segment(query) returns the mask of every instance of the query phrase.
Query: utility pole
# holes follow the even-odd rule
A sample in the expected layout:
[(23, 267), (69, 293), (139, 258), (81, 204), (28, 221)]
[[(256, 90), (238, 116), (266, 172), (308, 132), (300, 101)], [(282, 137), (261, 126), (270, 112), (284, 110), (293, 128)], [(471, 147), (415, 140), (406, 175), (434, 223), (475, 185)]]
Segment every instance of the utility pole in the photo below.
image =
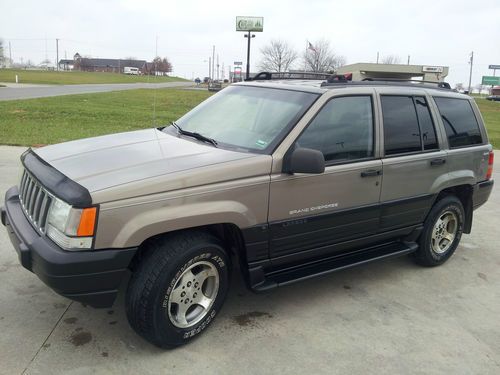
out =
[(60, 39), (56, 38), (56, 63), (57, 71), (59, 71), (59, 40)]
[(219, 73), (219, 65), (220, 67), (219, 62), (219, 56), (217, 53), (217, 80), (221, 79), (220, 78)]
[(214, 79), (215, 77), (214, 71), (215, 67), (215, 45), (213, 46), (212, 57), (212, 72), (211, 79)]
[(469, 83), (468, 88), (469, 96), (472, 93), (471, 90), (472, 71), (473, 69), (473, 60), (474, 54), (472, 50), (470, 57), (470, 62), (469, 60), (470, 68)]
[(407, 64), (408, 65), (410, 65), (410, 55), (408, 55)]
[(250, 77), (250, 52), (251, 38), (255, 38), (255, 34), (251, 34), (251, 33), (249, 30), (248, 33), (243, 36), (246, 38), (248, 38), (247, 45), (247, 55), (246, 74), (246, 79), (248, 80)]
[(12, 62), (13, 64), (12, 59), (11, 44), (10, 40), (9, 43), (9, 55), (10, 67), (12, 67)]
[(376, 61), (377, 65), (379, 62), (379, 52), (377, 52), (377, 56)]
[(211, 64), (211, 57), (209, 57), (209, 66), (208, 75), (209, 81), (210, 81), (212, 77), (211, 76), (212, 72), (211, 74), (212, 69)]

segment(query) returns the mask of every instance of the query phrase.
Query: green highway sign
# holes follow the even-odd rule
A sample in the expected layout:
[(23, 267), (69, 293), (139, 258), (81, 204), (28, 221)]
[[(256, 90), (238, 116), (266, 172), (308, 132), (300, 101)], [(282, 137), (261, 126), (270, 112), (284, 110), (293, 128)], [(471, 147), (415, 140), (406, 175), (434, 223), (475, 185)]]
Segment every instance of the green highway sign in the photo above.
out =
[(492, 76), (483, 76), (482, 79), (482, 84), (485, 85), (500, 85), (500, 77)]
[(263, 31), (263, 17), (242, 17), (238, 16), (237, 18), (236, 16), (236, 31), (240, 31), (261, 32)]

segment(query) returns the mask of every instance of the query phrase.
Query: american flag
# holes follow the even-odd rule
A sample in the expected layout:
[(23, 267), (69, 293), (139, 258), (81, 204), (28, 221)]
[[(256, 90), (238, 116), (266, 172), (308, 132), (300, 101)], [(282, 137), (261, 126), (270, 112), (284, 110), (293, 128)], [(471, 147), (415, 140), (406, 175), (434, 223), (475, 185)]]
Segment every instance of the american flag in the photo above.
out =
[(317, 51), (312, 44), (308, 41), (308, 48), (306, 49), (311, 50), (314, 52), (318, 52)]

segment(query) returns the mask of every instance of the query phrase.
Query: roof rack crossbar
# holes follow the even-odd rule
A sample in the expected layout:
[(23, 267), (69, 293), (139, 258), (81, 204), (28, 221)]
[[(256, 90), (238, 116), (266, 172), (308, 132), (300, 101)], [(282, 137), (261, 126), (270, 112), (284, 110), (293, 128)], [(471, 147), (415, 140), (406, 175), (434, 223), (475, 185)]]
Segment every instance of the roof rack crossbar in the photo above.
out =
[(306, 72), (259, 72), (253, 77), (246, 79), (246, 81), (267, 80), (327, 80), (331, 79), (337, 75), (330, 73)]
[(378, 82), (382, 81), (393, 82), (407, 82), (425, 84), (431, 84), (435, 85), (440, 88), (451, 89), (451, 87), (448, 82), (438, 81), (419, 80), (413, 79), (409, 79), (389, 78), (365, 78), (361, 81), (371, 81)]

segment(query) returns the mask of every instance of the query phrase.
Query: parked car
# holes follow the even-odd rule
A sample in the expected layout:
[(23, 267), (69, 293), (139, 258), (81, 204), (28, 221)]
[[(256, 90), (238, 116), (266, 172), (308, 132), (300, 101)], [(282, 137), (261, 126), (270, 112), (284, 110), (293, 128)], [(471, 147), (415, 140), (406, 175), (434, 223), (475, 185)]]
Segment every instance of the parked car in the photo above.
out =
[(500, 101), (500, 95), (489, 95), (491, 96), (487, 96), (486, 99), (492, 101)]
[(111, 307), (122, 283), (129, 279), (124, 303), (129, 322), (137, 333), (160, 348), (183, 345), (205, 330), (219, 314), (230, 285), (231, 272), (240, 272), (250, 290), (263, 292), (301, 280), (377, 260), (410, 254), (423, 266), (439, 266), (453, 255), (463, 234), (472, 232), (473, 211), (486, 202), (492, 189), (493, 153), (481, 115), (472, 97), (424, 83), (370, 82), (275, 81), (271, 80), (245, 82), (229, 86), (166, 127), (103, 136), (29, 150), (22, 155), (23, 173), (20, 183), (7, 191), (1, 217), (22, 265), (62, 296), (96, 307)]
[(208, 91), (216, 92), (222, 90), (222, 84), (220, 81), (214, 80), (216, 81), (210, 81), (208, 84)]

